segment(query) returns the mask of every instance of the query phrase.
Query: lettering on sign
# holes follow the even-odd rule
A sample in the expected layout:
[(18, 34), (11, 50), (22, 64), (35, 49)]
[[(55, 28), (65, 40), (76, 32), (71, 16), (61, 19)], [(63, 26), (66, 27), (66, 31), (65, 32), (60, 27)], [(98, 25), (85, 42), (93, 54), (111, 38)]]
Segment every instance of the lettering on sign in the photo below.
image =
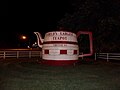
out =
[(49, 36), (60, 35), (62, 35), (73, 36), (77, 36), (73, 33), (71, 32), (50, 32), (45, 35)]
[(48, 36), (49, 36), (53, 35), (51, 36), (56, 35), (58, 34), (55, 32), (51, 32), (46, 34)]
[(67, 40), (67, 37), (53, 37), (53, 40)]

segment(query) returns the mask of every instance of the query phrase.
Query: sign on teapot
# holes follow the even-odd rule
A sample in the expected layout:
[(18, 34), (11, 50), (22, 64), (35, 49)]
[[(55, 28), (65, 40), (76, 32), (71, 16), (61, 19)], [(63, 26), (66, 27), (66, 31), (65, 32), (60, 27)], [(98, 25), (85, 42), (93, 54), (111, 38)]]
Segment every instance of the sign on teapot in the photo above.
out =
[[(36, 34), (37, 38), (37, 40), (38, 46), (42, 48), (42, 63), (49, 65), (55, 65), (59, 66), (64, 65), (70, 65), (75, 63), (78, 62), (78, 58), (81, 57), (87, 56), (91, 56), (93, 52), (92, 38), (92, 34), (91, 32), (81, 31), (80, 31), (76, 34), (72, 32), (66, 31), (51, 31), (46, 33), (44, 39), (42, 39), (42, 37), (40, 33), (38, 32), (33, 32)], [(79, 47), (77, 39), (81, 34), (84, 34), (89, 35), (90, 45), (90, 53), (86, 54), (79, 55)]]

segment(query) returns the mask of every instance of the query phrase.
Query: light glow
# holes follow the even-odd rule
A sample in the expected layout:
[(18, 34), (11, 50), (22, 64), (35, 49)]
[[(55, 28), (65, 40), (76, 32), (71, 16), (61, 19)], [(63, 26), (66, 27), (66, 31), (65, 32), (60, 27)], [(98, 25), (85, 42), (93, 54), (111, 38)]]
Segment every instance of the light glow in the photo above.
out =
[(22, 39), (26, 39), (26, 36), (22, 36)]

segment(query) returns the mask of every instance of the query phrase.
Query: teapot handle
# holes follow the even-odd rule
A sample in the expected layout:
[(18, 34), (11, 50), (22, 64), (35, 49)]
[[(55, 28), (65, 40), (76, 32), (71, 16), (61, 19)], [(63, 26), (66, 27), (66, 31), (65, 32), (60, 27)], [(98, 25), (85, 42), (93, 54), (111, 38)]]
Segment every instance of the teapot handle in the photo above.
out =
[(90, 45), (89, 49), (90, 47), (90, 53), (79, 55), (78, 57), (91, 56), (93, 53), (93, 43), (92, 32), (86, 31), (79, 31), (77, 34), (77, 38), (82, 34), (89, 35)]

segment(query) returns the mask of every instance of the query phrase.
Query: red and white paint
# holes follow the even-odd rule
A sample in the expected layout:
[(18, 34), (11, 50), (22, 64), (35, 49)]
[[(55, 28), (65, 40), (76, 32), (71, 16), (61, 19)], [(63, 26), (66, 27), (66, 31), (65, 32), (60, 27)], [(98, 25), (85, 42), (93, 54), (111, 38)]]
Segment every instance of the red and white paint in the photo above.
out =
[(82, 34), (89, 35), (90, 47), (89, 45), (90, 51), (90, 53), (79, 55), (79, 57), (91, 56), (93, 53), (93, 43), (92, 32), (84, 31), (79, 31), (77, 34), (77, 38)]
[[(52, 32), (47, 32), (45, 35), (44, 41), (41, 37), (40, 33), (38, 32), (34, 32), (37, 36), (37, 38), (38, 42), (37, 40), (39, 47), (43, 48), (42, 49), (42, 55), (43, 63), (50, 65), (68, 65), (73, 64), (77, 62), (78, 62), (78, 58), (82, 56), (79, 56), (79, 50), (77, 38), (76, 34), (71, 32), (65, 31), (50, 31)], [(82, 34), (84, 33), (80, 33), (79, 31), (78, 35)], [(92, 48), (92, 46), (89, 47)], [(86, 32), (85, 34), (87, 34)]]

